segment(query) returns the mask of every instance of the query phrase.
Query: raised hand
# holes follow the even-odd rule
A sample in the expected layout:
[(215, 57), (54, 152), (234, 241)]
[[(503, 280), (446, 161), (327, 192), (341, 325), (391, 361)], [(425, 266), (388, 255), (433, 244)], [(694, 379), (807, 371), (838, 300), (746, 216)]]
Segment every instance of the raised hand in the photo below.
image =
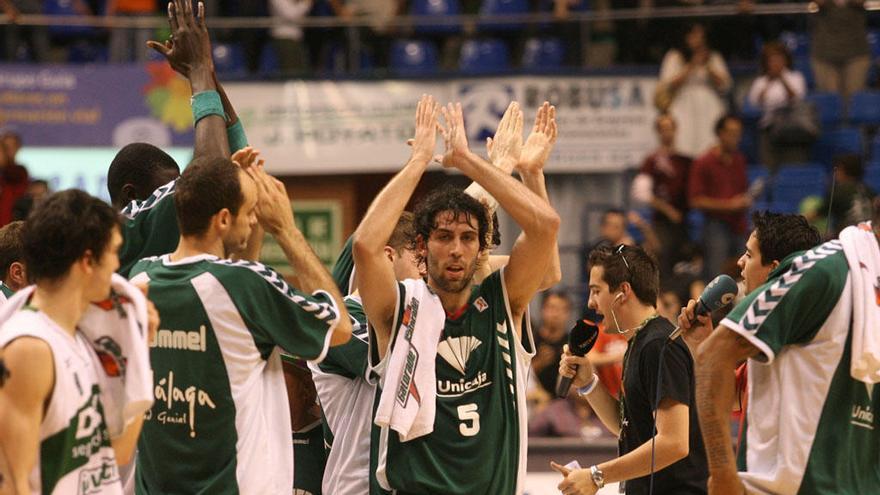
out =
[(446, 150), (444, 155), (437, 160), (445, 167), (450, 168), (456, 167), (460, 160), (464, 158), (470, 151), (468, 145), (464, 123), (462, 108), (460, 103), (453, 104), (449, 103), (447, 106), (441, 109), (445, 123), (445, 127), (439, 127), (440, 131), (444, 137)]
[(532, 131), (524, 145), (516, 170), (522, 173), (529, 173), (542, 171), (556, 142), (558, 130), (555, 119), (556, 113), (556, 108), (545, 101), (537, 113)]
[(249, 146), (237, 151), (231, 156), (231, 160), (241, 168), (246, 170), (252, 167), (262, 166), (264, 164), (264, 160), (259, 157), (260, 151), (250, 146)]
[(286, 231), (291, 231), (296, 228), (291, 204), (284, 185), (282, 182), (266, 173), (261, 165), (246, 168), (246, 172), (255, 180), (259, 194), (256, 211), (258, 221), (265, 231), (274, 236)]
[(164, 43), (148, 40), (147, 45), (161, 54), (167, 59), (173, 69), (189, 79), (194, 70), (206, 70), (212, 74), (213, 64), (210, 41), (205, 21), (204, 4), (199, 1), (197, 16), (193, 13), (191, 0), (174, 0), (168, 4), (168, 18), (172, 36)]
[(437, 119), (440, 110), (440, 106), (431, 95), (423, 95), (418, 103), (416, 113), (415, 134), (414, 138), (408, 142), (413, 147), (411, 161), (415, 161), (426, 165), (431, 161), (434, 156), (436, 141), (436, 134), (438, 126)]
[(522, 132), (523, 128), (523, 115), (518, 102), (511, 102), (504, 114), (497, 128), (494, 138), (487, 138), (487, 149), (490, 160), (493, 164), (500, 167), (510, 173), (519, 161), (523, 146)]

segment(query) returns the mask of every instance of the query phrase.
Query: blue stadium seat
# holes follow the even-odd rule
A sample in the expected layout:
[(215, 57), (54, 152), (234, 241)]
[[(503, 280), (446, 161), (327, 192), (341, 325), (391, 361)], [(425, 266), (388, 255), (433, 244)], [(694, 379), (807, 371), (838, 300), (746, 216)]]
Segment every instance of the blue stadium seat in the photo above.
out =
[(757, 123), (760, 119), (763, 113), (762, 109), (753, 105), (749, 101), (747, 97), (743, 102), (742, 106), (740, 111), (741, 117), (746, 124), (753, 124)]
[(801, 201), (808, 196), (821, 196), (825, 194), (829, 177), (826, 167), (821, 164), (811, 163), (804, 164), (789, 164), (782, 166), (773, 179), (771, 189), (772, 207), (774, 211), (789, 213), (797, 212)]
[(876, 194), (880, 194), (880, 161), (875, 161), (867, 164), (865, 171), (863, 180), (873, 191)]
[(860, 130), (855, 128), (842, 128), (823, 132), (818, 141), (814, 146), (812, 155), (815, 162), (822, 163), (829, 167), (835, 155), (847, 153), (863, 153), (862, 135)]
[[(409, 15), (441, 18), (449, 16), (455, 16), (461, 14), (461, 6), (459, 0), (414, 0), (411, 4)], [(415, 32), (421, 34), (452, 34), (461, 32), (461, 26), (453, 24), (444, 25), (442, 24), (434, 25), (420, 25), (415, 27)]]
[(798, 33), (787, 31), (780, 34), (779, 39), (787, 48), (793, 57), (806, 57), (810, 55), (810, 41), (808, 33)]
[(802, 74), (809, 89), (813, 89), (815, 86), (815, 80), (810, 59), (809, 56), (803, 56), (801, 57), (794, 57), (793, 60), (792, 68)]
[(852, 124), (876, 125), (880, 125), (880, 91), (861, 91), (852, 95), (849, 105), (849, 118)]
[[(528, 0), (483, 0), (482, 4), (479, 11), (480, 15), (502, 15), (525, 14), (529, 12), (529, 5)], [(493, 32), (523, 30), (526, 26), (522, 23), (505, 23), (501, 24), (495, 23), (480, 23), (480, 30)]]
[(867, 36), (871, 51), (872, 58), (880, 58), (880, 31), (875, 29), (869, 31)]
[[(98, 33), (98, 29), (90, 26), (82, 26), (58, 24), (49, 26), (49, 32), (52, 37), (57, 38), (79, 37), (86, 36), (93, 36)], [(74, 16), (80, 14), (74, 9), (73, 0), (44, 0), (43, 5), (44, 10), (43, 15), (60, 16)]]
[(465, 74), (483, 74), (507, 71), (510, 67), (509, 52), (507, 46), (503, 41), (496, 39), (486, 39), (482, 40), (469, 40), (464, 43), (461, 50), (459, 65), (461, 72)]
[(399, 40), (394, 42), (391, 49), (390, 64), (391, 71), (398, 75), (408, 76), (433, 74), (437, 72), (439, 68), (439, 59), (436, 46), (432, 43), (427, 41), (409, 40)]
[(705, 222), (705, 217), (702, 211), (694, 209), (688, 210), (687, 219), (687, 225), (690, 239), (695, 242), (700, 242), (702, 239), (702, 233)]
[(258, 72), (260, 76), (269, 76), (278, 75), (280, 72), (280, 62), (278, 53), (274, 45), (270, 42), (265, 44), (262, 49), (260, 56), (260, 60)]
[(532, 38), (526, 41), (522, 61), (522, 67), (526, 69), (559, 69), (563, 64), (565, 51), (564, 46), (561, 40), (557, 38)]
[(839, 94), (828, 92), (815, 92), (808, 95), (805, 99), (814, 105), (819, 115), (822, 126), (826, 129), (832, 128), (838, 125), (840, 121), (842, 113), (842, 101)]
[(213, 55), (215, 70), (220, 74), (233, 77), (246, 75), (246, 68), (243, 48), (238, 43), (214, 43), (213, 48)]
[(758, 130), (756, 125), (753, 124), (744, 126), (740, 145), (740, 149), (746, 156), (749, 163), (756, 163), (759, 159), (759, 155)]
[[(79, 40), (69, 46), (67, 60), (70, 63), (107, 63), (109, 56), (107, 47), (102, 45), (84, 40)], [(150, 49), (149, 51), (154, 51)]]

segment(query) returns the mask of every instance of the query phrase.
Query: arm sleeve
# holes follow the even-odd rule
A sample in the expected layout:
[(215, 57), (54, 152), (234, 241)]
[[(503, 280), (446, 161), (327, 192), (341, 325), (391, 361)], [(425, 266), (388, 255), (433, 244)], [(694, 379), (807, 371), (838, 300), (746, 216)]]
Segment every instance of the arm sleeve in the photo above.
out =
[(770, 281), (751, 293), (732, 310), (721, 323), (753, 344), (763, 354), (757, 358), (770, 363), (784, 346), (805, 343), (812, 339), (824, 323), (839, 300), (845, 285), (848, 269), (842, 251), (821, 259), (826, 244), (795, 258), (790, 268), (782, 275)]
[(806, 84), (804, 77), (799, 71), (794, 71), (789, 73), (788, 81), (794, 93), (795, 100), (800, 100), (804, 99), (807, 91)]
[(119, 273), (126, 277), (136, 262), (145, 257), (160, 255), (174, 251), (179, 241), (179, 231), (174, 200), (174, 195), (177, 179), (159, 188), (145, 201), (131, 203), (122, 210), (124, 220), (121, 230), (123, 238), (123, 245), (119, 252), (120, 264)]
[(231, 153), (234, 153), (248, 146), (248, 142), (244, 129), (240, 118), (235, 124), (227, 128), (227, 138)]
[(682, 57), (678, 51), (671, 50), (665, 55), (661, 65), (659, 79), (660, 83), (667, 83), (679, 73), (683, 67), (684, 61)]
[[(658, 383), (660, 387), (660, 400), (669, 399), (689, 406), (692, 401), (691, 379), (693, 375), (693, 366), (689, 351), (676, 343), (664, 338), (651, 341), (642, 349), (640, 367), (641, 381), (646, 385), (652, 410), (655, 410), (658, 404), (657, 397)], [(661, 351), (663, 355), (663, 361), (660, 363)]]
[(339, 311), (330, 295), (321, 290), (309, 295), (303, 294), (286, 283), (283, 278), (270, 268), (257, 263), (237, 262), (235, 268), (226, 272), (222, 281), (228, 292), (236, 292), (233, 300), (246, 324), (251, 331), (264, 357), (268, 356), (276, 345), (290, 355), (319, 363), (326, 356), (333, 330), (338, 322)]

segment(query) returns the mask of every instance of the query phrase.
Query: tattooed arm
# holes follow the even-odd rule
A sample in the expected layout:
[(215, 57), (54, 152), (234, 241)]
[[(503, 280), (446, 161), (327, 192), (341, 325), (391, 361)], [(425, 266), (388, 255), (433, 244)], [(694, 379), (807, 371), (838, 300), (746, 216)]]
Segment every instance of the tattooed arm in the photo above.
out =
[(731, 436), (729, 418), (735, 399), (735, 368), (738, 363), (759, 353), (758, 349), (741, 336), (721, 324), (698, 348), (696, 360), (696, 397), (699, 420), (710, 470), (709, 489), (710, 495), (740, 495), (745, 493), (745, 489), (737, 474), (736, 464), (731, 446)]

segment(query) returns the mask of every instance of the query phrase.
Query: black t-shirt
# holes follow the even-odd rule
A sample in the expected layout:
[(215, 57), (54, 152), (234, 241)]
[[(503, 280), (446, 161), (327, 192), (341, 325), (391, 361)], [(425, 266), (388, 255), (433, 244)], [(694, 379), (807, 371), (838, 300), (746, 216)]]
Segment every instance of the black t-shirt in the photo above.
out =
[[(653, 413), (657, 399), (658, 369), (661, 350), (666, 345), (663, 360), (660, 400), (670, 399), (689, 406), (689, 456), (663, 469), (654, 473), (654, 494), (707, 494), (708, 466), (700, 431), (695, 403), (695, 385), (694, 364), (689, 350), (681, 338), (669, 343), (668, 338), (674, 327), (668, 320), (659, 317), (652, 320), (631, 339), (624, 362), (625, 420), (621, 430), (620, 449), (621, 455), (631, 452), (646, 442), (650, 442), (653, 431)], [(649, 494), (650, 476), (626, 481), (626, 495)]]

